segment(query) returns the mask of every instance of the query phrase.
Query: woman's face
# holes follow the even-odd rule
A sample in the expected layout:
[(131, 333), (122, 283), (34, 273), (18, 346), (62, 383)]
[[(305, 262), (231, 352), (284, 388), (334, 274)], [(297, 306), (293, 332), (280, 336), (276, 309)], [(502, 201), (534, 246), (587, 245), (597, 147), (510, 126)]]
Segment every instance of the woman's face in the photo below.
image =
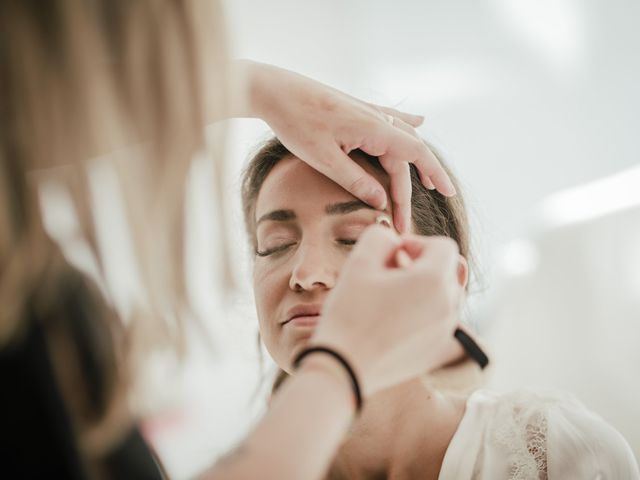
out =
[[(372, 224), (381, 213), (357, 199), (341, 187), (297, 158), (290, 155), (277, 163), (263, 183), (256, 202), (256, 224), (257, 250), (254, 269), (254, 293), (262, 338), (271, 355), (281, 368), (290, 372), (290, 362), (311, 336), (318, 322), (322, 322), (322, 307), (327, 296), (334, 286), (344, 263), (355, 242), (366, 227)], [(388, 180), (365, 161), (354, 157), (358, 163), (382, 182), (388, 193)], [(386, 215), (391, 218), (389, 205)]]

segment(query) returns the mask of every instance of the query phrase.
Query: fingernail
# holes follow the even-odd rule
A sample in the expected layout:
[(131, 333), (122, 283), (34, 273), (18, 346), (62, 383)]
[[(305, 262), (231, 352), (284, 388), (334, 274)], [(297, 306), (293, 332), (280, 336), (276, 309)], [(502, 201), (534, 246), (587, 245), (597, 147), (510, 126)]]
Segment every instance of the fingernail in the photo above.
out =
[(454, 196), (458, 193), (457, 192), (454, 186), (450, 180), (448, 180), (447, 183), (447, 196)]

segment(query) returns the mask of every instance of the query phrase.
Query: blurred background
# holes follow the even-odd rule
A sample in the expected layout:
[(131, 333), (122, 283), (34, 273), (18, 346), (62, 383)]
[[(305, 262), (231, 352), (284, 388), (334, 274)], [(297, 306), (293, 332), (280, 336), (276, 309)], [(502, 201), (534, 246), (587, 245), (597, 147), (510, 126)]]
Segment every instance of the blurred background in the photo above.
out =
[[(471, 292), (469, 320), (489, 343), (495, 362), (490, 386), (500, 389), (522, 387), (560, 388), (573, 393), (622, 432), (640, 459), (640, 253), (640, 157), (638, 150), (640, 119), (640, 3), (628, 0), (543, 0), (431, 1), (327, 0), (322, 2), (226, 0), (232, 55), (289, 68), (367, 100), (427, 116), (420, 133), (439, 149), (460, 178), (471, 216), (478, 275)], [(239, 205), (239, 174), (251, 150), (269, 134), (266, 125), (256, 120), (235, 120), (214, 128), (228, 130), (226, 186), (228, 229), (237, 290), (225, 291), (213, 267), (220, 262), (219, 219), (212, 205), (211, 178), (204, 162), (194, 164), (190, 189), (188, 262), (193, 302), (205, 321), (204, 329), (192, 330), (192, 352), (182, 365), (174, 357), (158, 355), (146, 368), (145, 380), (134, 400), (146, 416), (144, 428), (175, 478), (190, 478), (231, 446), (264, 408), (264, 396), (259, 393), (260, 378), (271, 371), (266, 355), (260, 355), (251, 288), (251, 266)], [(50, 191), (51, 228), (67, 246), (68, 254), (82, 264), (82, 252), (65, 233), (62, 200)], [(131, 280), (124, 264), (111, 280), (124, 305)], [(125, 240), (114, 223), (102, 232), (113, 251), (126, 252)], [(109, 185), (102, 177), (96, 195), (108, 195)]]

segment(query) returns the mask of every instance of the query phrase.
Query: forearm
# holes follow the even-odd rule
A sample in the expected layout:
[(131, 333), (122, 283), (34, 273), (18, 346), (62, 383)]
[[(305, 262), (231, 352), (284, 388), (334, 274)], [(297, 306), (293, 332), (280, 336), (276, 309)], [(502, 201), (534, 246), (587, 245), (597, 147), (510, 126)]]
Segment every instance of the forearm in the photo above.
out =
[(207, 115), (207, 122), (211, 123), (231, 118), (261, 118), (260, 109), (260, 101), (263, 96), (263, 91), (269, 88), (269, 75), (276, 71), (277, 67), (248, 60), (236, 59), (228, 62), (228, 80), (230, 84), (228, 89), (227, 106), (226, 110), (212, 109)]
[(316, 362), (332, 362), (315, 355), (313, 362), (305, 363), (298, 373), (286, 382), (275, 398), (268, 412), (256, 428), (238, 448), (220, 460), (202, 477), (209, 479), (244, 479), (267, 478), (290, 479), (320, 479), (326, 471), (348, 427), (353, 414), (353, 396), (347, 376), (340, 378), (341, 372), (333, 372)]
[[(212, 120), (216, 121), (231, 118), (259, 118), (265, 121), (270, 122), (283, 113), (283, 105), (287, 105), (288, 100), (294, 99), (292, 105), (296, 108), (287, 111), (291, 116), (290, 120), (295, 120), (294, 115), (300, 115), (300, 108), (306, 108), (320, 97), (329, 102), (335, 97), (346, 97), (343, 93), (297, 73), (283, 69), (277, 66), (245, 59), (235, 59), (228, 63), (230, 84), (227, 113)], [(304, 97), (309, 104), (302, 105), (298, 97)], [(318, 105), (313, 111), (319, 111), (322, 105)]]

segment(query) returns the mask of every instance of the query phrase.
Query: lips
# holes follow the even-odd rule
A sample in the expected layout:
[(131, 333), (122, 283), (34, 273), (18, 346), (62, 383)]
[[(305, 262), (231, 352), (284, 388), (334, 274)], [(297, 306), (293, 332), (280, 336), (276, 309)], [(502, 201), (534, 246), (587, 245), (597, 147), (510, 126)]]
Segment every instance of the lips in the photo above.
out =
[(285, 325), (291, 323), (292, 325), (303, 326), (314, 326), (318, 322), (321, 311), (321, 305), (313, 304), (309, 304), (305, 305), (301, 304), (295, 306), (286, 313), (285, 321), (280, 324)]

